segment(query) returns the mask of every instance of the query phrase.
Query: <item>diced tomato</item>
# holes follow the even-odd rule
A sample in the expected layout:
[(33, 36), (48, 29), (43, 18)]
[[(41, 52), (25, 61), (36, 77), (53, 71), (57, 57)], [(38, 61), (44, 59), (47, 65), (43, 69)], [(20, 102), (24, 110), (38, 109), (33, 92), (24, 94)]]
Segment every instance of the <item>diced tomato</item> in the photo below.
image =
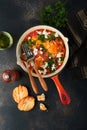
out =
[(37, 31), (34, 31), (29, 34), (30, 37), (34, 36), (38, 34)]
[(38, 58), (40, 55), (38, 54), (34, 56), (34, 59)]
[(37, 59), (38, 57), (42, 57), (43, 61), (47, 61), (48, 59), (48, 53), (41, 54), (39, 53), (36, 55), (35, 55), (34, 59)]
[(59, 65), (57, 65), (56, 67), (56, 71), (58, 68), (61, 68), (59, 67), (63, 64)]
[(64, 50), (64, 49), (63, 45), (59, 44), (58, 45), (58, 50), (61, 52), (65, 51)]
[(49, 57), (47, 52), (46, 52), (42, 55), (44, 56), (42, 56), (44, 61), (47, 61)]
[(48, 68), (46, 74), (50, 74), (51, 72), (50, 68), (49, 70)]
[(30, 37), (37, 35), (37, 31), (34, 31), (30, 33), (25, 37), (24, 41), (27, 41), (29, 36)]
[(39, 29), (38, 28), (37, 33), (38, 31), (43, 32), (43, 29)]
[(59, 43), (58, 38), (57, 40), (56, 38), (55, 42), (58, 46)]
[(28, 38), (30, 34), (29, 34), (25, 37), (24, 41), (28, 41)]
[(37, 66), (38, 67), (39, 67), (43, 65), (43, 58), (39, 56), (39, 57), (35, 59), (35, 63)]

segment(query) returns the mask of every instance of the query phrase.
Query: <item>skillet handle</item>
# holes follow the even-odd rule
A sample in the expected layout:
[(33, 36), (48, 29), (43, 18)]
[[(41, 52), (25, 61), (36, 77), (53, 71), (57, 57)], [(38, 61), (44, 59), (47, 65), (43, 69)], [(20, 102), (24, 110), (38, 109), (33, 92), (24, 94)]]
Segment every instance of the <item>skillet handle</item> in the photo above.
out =
[(54, 81), (54, 82), (59, 93), (60, 101), (61, 99), (62, 104), (66, 105), (70, 103), (71, 100), (70, 97), (61, 84), (59, 80), (58, 75), (56, 75), (50, 78)]

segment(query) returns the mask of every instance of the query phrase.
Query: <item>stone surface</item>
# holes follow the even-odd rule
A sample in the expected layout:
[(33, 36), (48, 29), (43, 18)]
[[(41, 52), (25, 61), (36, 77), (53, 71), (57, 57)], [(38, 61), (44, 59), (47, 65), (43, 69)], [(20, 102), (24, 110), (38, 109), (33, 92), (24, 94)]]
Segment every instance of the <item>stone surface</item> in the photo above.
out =
[[(61, 82), (66, 90), (70, 95), (71, 99), (71, 103), (67, 106), (63, 106), (60, 101), (58, 93), (54, 84), (52, 80), (50, 79), (45, 79), (49, 88), (49, 91), (45, 93), (46, 95), (46, 100), (45, 104), (46, 104), (48, 108), (48, 112), (43, 112), (39, 110), (39, 103), (36, 104), (35, 109), (29, 112), (22, 112), (17, 109), (17, 105), (12, 98), (12, 91), (15, 87), (19, 85), (19, 84), (27, 86), (31, 95), (35, 96), (35, 95), (32, 90), (31, 87), (27, 74), (16, 64), (16, 48), (17, 42), (22, 33), (32, 26), (39, 25), (40, 23), (40, 18), (39, 14), (41, 9), (42, 10), (45, 6), (45, 5), (52, 4), (57, 0), (52, 1), (50, 0), (1, 0), (0, 3), (0, 30), (8, 31), (12, 34), (14, 42), (13, 46), (9, 49), (5, 51), (0, 51), (0, 76), (1, 76), (2, 71), (6, 69), (17, 69), (20, 71), (21, 75), (20, 79), (17, 81), (13, 83), (4, 83), (0, 77), (0, 80), (0, 130), (53, 130), (86, 130), (87, 128), (87, 80), (77, 80), (73, 79), (72, 75), (72, 71), (71, 71), (66, 68), (59, 76)], [(71, 12), (74, 12), (78, 10), (87, 6), (86, 4), (86, 0), (82, 1), (83, 0), (79, 0), (79, 4), (77, 0), (70, 0), (67, 6), (68, 6)], [(35, 78), (36, 82), (37, 82), (40, 93), (44, 92), (43, 91), (40, 86), (39, 82), (37, 78)], [(68, 41), (71, 42), (74, 44), (72, 41)]]

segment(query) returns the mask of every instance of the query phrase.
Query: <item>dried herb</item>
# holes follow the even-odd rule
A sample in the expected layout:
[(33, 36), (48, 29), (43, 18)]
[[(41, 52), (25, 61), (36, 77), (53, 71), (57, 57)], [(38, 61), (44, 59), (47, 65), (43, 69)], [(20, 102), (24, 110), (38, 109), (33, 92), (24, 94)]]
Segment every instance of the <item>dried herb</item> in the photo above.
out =
[(67, 9), (65, 7), (65, 3), (67, 2), (64, 3), (60, 0), (53, 5), (54, 6), (49, 5), (47, 6), (41, 11), (40, 16), (41, 20), (41, 24), (44, 24), (56, 27), (57, 28), (64, 28), (66, 26), (67, 18)]

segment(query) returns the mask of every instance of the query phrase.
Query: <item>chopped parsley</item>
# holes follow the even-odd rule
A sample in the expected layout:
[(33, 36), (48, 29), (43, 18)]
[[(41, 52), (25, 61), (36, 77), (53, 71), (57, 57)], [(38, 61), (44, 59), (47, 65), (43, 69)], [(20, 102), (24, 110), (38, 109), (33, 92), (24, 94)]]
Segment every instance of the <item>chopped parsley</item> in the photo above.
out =
[(27, 43), (30, 47), (32, 44), (32, 42), (30, 38), (27, 42)]
[(58, 65), (57, 61), (55, 60), (57, 59), (52, 58), (50, 60), (49, 58), (46, 62), (48, 63), (47, 69), (48, 67), (51, 71), (52, 69), (53, 64)]
[(38, 40), (41, 40), (43, 43), (46, 39), (44, 34), (40, 34), (39, 36), (38, 34)]
[(27, 41), (23, 41), (23, 44), (28, 44), (30, 46), (37, 44), (36, 43), (35, 39), (34, 41), (30, 41), (32, 40), (30, 39)]
[(49, 41), (54, 40), (55, 40), (55, 36), (53, 32), (48, 38)]
[(62, 62), (63, 60), (64, 62), (64, 57), (60, 57)]
[(46, 50), (43, 44), (40, 44), (41, 49), (42, 47), (43, 52), (47, 52), (47, 48)]

